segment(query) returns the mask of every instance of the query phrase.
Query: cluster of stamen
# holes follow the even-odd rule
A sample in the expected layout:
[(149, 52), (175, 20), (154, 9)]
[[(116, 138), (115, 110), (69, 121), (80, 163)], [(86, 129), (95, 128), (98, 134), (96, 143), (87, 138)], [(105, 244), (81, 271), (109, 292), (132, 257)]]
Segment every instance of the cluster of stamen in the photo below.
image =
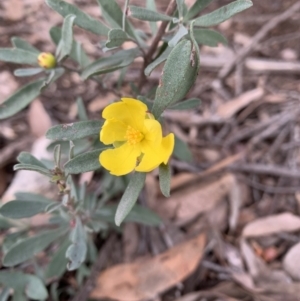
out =
[(130, 145), (134, 145), (138, 143), (143, 139), (144, 135), (139, 131), (135, 129), (130, 126), (128, 126), (127, 129), (125, 136), (125, 138), (129, 144)]

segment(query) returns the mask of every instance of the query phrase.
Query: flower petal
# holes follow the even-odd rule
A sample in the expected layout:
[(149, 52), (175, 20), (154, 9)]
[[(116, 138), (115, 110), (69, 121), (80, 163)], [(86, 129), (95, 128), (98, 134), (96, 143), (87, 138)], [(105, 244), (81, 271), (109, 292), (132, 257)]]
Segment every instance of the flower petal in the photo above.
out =
[(158, 145), (154, 143), (148, 142), (148, 144), (145, 143), (143, 146), (143, 151), (144, 155), (140, 163), (135, 169), (136, 171), (143, 172), (147, 172), (151, 171), (157, 167), (162, 163), (168, 164), (167, 163), (173, 151), (174, 147), (174, 135), (175, 134), (171, 133), (170, 134), (163, 138), (160, 145)]
[(141, 101), (129, 98), (122, 98), (120, 102), (113, 103), (109, 105), (103, 110), (102, 117), (106, 119), (112, 119), (114, 118), (126, 124), (131, 126), (137, 130), (142, 130), (144, 122), (146, 115), (146, 111), (148, 110), (147, 106), (143, 103)]
[(156, 145), (161, 143), (162, 137), (162, 129), (161, 125), (157, 120), (151, 119), (145, 119), (144, 122), (144, 131), (143, 129), (144, 138), (143, 142), (147, 144), (149, 142), (155, 143)]
[(105, 144), (111, 144), (117, 141), (126, 141), (125, 136), (127, 128), (127, 125), (120, 121), (115, 119), (109, 119), (111, 120), (106, 120), (100, 132), (100, 141), (104, 143)]
[(118, 176), (124, 175), (129, 173), (135, 169), (137, 157), (141, 154), (141, 150), (139, 146), (132, 146), (126, 143), (121, 146), (117, 148), (113, 149), (109, 149), (102, 152), (99, 157), (100, 164), (106, 169), (110, 171), (111, 174)]

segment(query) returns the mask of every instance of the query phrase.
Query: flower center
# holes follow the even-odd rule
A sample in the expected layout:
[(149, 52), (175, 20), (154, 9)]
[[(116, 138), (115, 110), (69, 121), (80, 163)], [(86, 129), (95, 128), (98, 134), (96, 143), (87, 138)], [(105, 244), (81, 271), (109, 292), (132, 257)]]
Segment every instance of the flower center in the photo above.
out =
[(130, 126), (128, 126), (127, 129), (125, 136), (125, 138), (129, 144), (130, 145), (134, 145), (140, 142), (144, 137), (144, 135), (139, 131), (135, 129)]

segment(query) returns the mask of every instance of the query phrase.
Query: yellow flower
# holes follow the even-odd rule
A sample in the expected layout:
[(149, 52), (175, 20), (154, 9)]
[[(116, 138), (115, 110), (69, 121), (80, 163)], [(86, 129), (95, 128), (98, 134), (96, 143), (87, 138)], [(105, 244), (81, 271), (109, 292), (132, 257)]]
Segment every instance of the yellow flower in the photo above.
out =
[(171, 133), (165, 137), (162, 137), (162, 130), (161, 125), (153, 116), (148, 110), (147, 106), (139, 100), (128, 98), (122, 98), (121, 101), (108, 105), (104, 110), (102, 116), (106, 120), (100, 132), (100, 141), (107, 145), (113, 144), (114, 148), (103, 151), (99, 157), (100, 164), (105, 168), (110, 171), (111, 174), (119, 176), (127, 174), (134, 170), (141, 172), (149, 172), (156, 168), (162, 163), (167, 163), (173, 151), (174, 145), (174, 135)]
[(51, 53), (47, 53), (43, 52), (44, 53), (40, 53), (38, 57), (38, 64), (42, 67), (46, 69), (50, 69), (55, 67), (56, 65), (56, 59)]

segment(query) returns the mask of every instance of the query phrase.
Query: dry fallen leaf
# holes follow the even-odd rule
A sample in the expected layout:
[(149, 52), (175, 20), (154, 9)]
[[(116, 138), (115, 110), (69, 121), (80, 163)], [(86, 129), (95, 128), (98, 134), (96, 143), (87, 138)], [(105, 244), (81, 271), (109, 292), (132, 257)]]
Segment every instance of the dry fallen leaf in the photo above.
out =
[(286, 272), (291, 275), (294, 279), (299, 281), (300, 279), (300, 243), (298, 243), (293, 246), (293, 247), (289, 249), (283, 260), (283, 266)]
[(120, 301), (138, 301), (146, 299), (150, 299), (167, 290), (183, 280), (195, 270), (199, 263), (202, 257), (205, 244), (205, 234), (203, 233), (195, 238), (178, 245), (155, 257), (136, 261), (136, 262), (114, 266), (106, 270), (100, 274), (96, 281), (96, 286), (89, 297), (96, 299), (108, 298)]
[(259, 218), (247, 224), (243, 230), (242, 237), (255, 237), (268, 235), (280, 232), (291, 232), (296, 231), (300, 229), (300, 218), (290, 213), (286, 212), (280, 214)]

